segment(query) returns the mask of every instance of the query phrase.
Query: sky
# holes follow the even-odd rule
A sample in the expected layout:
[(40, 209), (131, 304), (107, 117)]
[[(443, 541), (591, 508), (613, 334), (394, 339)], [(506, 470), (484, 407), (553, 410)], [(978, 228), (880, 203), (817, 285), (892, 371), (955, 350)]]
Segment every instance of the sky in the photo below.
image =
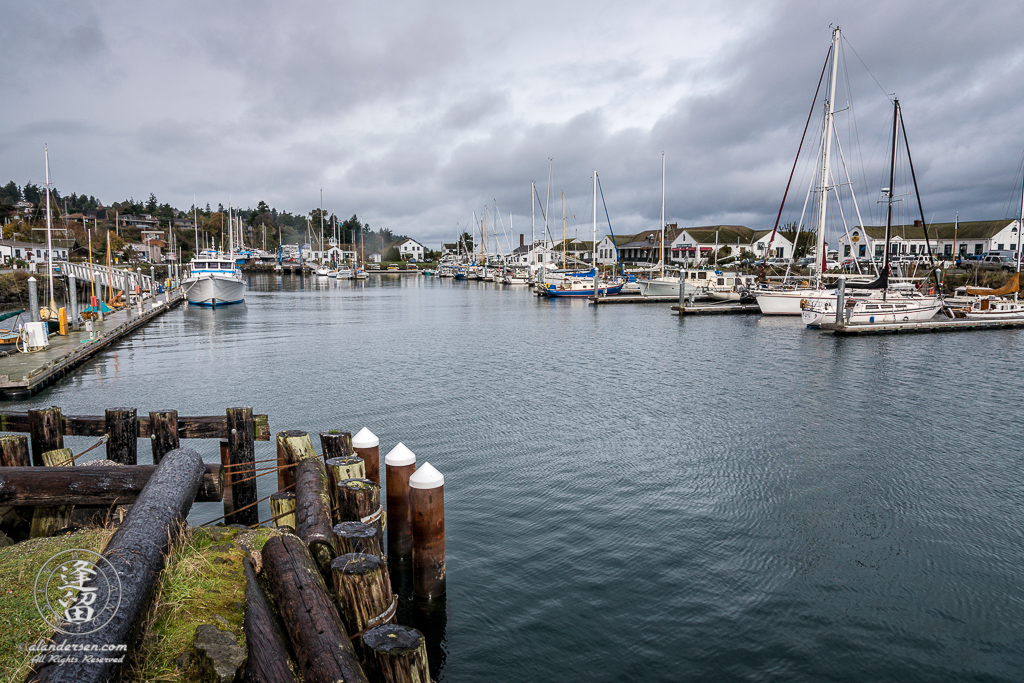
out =
[[(887, 166), (892, 94), (899, 96), (927, 221), (984, 220), (1015, 216), (1020, 209), (1020, 169), (1024, 145), (1024, 47), (1016, 34), (1024, 21), (1024, 4), (1011, 2), (729, 0), (674, 2), (326, 2), (32, 2), (0, 0), (0, 183), (44, 182), (43, 148), (48, 145), (53, 183), (63, 194), (86, 193), (106, 202), (155, 197), (181, 209), (208, 203), (252, 207), (262, 200), (284, 212), (305, 213), (323, 203), (326, 210), (436, 246), (453, 238), (485, 213), (505, 242), (531, 235), (531, 181), (536, 181), (538, 234), (546, 201), (554, 234), (561, 232), (561, 195), (564, 191), (571, 236), (590, 237), (593, 170), (597, 171), (613, 230), (624, 235), (659, 227), (663, 152), (665, 159), (667, 221), (687, 226), (734, 224), (769, 230), (775, 221), (836, 24), (843, 34), (836, 126), (865, 223), (877, 222)], [(810, 163), (800, 162), (782, 220), (798, 220), (807, 190)], [(820, 140), (819, 106), (804, 146), (812, 159)], [(603, 206), (599, 207), (599, 233), (607, 233)], [(899, 207), (909, 215), (918, 211), (908, 200)]]

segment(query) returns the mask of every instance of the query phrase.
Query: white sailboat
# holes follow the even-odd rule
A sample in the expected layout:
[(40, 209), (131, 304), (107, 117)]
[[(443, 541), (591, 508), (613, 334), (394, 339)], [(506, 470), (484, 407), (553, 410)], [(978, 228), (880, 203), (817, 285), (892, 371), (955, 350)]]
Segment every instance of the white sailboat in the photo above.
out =
[[(662, 152), (662, 191), (661, 214), (661, 226), (658, 271), (660, 275), (643, 280), (637, 280), (637, 284), (641, 296), (647, 297), (660, 296), (679, 296), (680, 290), (681, 275), (673, 277), (666, 274), (665, 270), (666, 266), (664, 256), (665, 230), (666, 221), (665, 214), (665, 154)], [(684, 296), (688, 293), (684, 292)]]

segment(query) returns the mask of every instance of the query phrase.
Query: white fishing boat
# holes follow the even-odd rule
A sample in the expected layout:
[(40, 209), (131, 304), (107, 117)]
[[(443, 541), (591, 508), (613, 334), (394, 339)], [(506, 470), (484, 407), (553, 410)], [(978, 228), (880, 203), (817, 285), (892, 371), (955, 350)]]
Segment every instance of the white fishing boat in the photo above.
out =
[(354, 274), (353, 270), (349, 266), (345, 265), (340, 265), (336, 271), (336, 276), (339, 280), (346, 279), (352, 279)]
[(245, 285), (242, 275), (232, 255), (212, 250), (205, 250), (192, 259), (189, 276), (182, 280), (182, 286), (185, 291), (188, 302), (193, 305), (208, 307), (215, 307), (240, 303), (244, 302)]
[(714, 300), (723, 301), (739, 301), (744, 298), (751, 299), (757, 283), (757, 277), (753, 275), (743, 275), (733, 272), (716, 273), (716, 276), (707, 287), (707, 295)]

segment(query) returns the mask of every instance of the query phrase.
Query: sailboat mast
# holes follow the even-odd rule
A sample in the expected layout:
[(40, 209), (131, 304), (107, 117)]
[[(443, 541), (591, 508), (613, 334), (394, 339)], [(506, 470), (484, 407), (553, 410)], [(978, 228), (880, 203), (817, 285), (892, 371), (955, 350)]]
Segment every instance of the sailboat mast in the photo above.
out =
[(229, 199), (229, 219), (228, 242), (228, 252), (230, 256), (234, 251), (233, 232), (234, 234), (233, 210)]
[(563, 255), (562, 268), (567, 269), (566, 252), (566, 237), (565, 239), (566, 227), (565, 202), (564, 190), (561, 194), (562, 206), (562, 237)]
[(1016, 271), (1018, 275), (1018, 287), (1014, 294), (1014, 301), (1018, 301), (1019, 289), (1019, 276), (1021, 268), (1021, 233), (1024, 232), (1024, 181), (1022, 181), (1021, 209), (1019, 216), (1017, 233), (1018, 237), (1016, 252)]
[(531, 180), (531, 241), (530, 252), (535, 248), (536, 241), (535, 234), (535, 212), (536, 206), (535, 187), (535, 183)]
[(659, 266), (664, 275), (664, 251), (665, 229), (665, 154), (663, 151), (662, 156), (662, 192), (661, 215), (661, 244), (659, 258)]
[(197, 255), (200, 250), (199, 237), (197, 214), (196, 198), (194, 194), (194, 201), (193, 205), (194, 213), (195, 244), (194, 255)]
[(46, 211), (47, 233), (47, 256), (48, 272), (49, 294), (49, 304), (50, 318), (55, 311), (54, 289), (53, 284), (52, 249), (52, 231), (50, 201), (50, 180), (48, 162), (48, 148), (44, 144), (44, 154), (46, 178)]
[(832, 49), (833, 57), (829, 92), (823, 129), (822, 150), (822, 162), (819, 189), (819, 200), (816, 251), (818, 278), (819, 286), (826, 268), (827, 258), (825, 251), (825, 229), (827, 217), (827, 195), (829, 187), (831, 146), (833, 133), (834, 105), (838, 65), (838, 53), (840, 34), (840, 28), (836, 27), (833, 31), (833, 40)]
[[(593, 210), (592, 247), (593, 249), (592, 264), (595, 270), (595, 280), (598, 274), (597, 267), (597, 242), (596, 238), (597, 222), (597, 174), (595, 169), (593, 176)], [(596, 297), (598, 293), (596, 285), (594, 294)]]
[(890, 165), (890, 180), (888, 190), (884, 258), (882, 276), (884, 285), (883, 290), (883, 300), (885, 300), (888, 284), (890, 253), (890, 248), (892, 213), (894, 192), (894, 181), (896, 150), (898, 142), (898, 129), (900, 109), (898, 98), (894, 98), (894, 105), (892, 145)]

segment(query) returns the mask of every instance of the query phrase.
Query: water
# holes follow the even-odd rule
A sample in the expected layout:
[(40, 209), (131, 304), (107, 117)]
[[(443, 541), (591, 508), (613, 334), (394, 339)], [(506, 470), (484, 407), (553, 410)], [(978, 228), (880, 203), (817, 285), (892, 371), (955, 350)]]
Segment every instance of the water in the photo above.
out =
[[(382, 455), (400, 440), (446, 475), (448, 601), (417, 622), (430, 636), (432, 662), (442, 681), (1019, 680), (1023, 670), (1024, 500), (1020, 484), (1022, 426), (1012, 406), (1019, 402), (1023, 337), (1020, 331), (841, 339), (802, 328), (797, 320), (748, 316), (678, 319), (664, 306), (587, 306), (585, 302), (540, 300), (524, 289), (383, 275), (362, 283), (258, 275), (252, 279), (244, 308), (172, 311), (33, 400), (3, 404), (10, 411), (57, 404), (68, 414), (97, 414), (104, 408), (131, 404), (143, 412), (176, 407), (180, 414), (217, 414), (239, 404), (270, 415), (272, 431), (370, 428), (380, 437)], [(221, 515), (220, 504), (196, 504), (191, 518), (195, 524)], [(217, 462), (215, 441), (189, 442)], [(272, 457), (273, 445), (259, 442), (256, 457)], [(261, 497), (277, 485), (273, 476), (262, 479)], [(95, 441), (84, 438), (68, 444), (77, 451)]]

